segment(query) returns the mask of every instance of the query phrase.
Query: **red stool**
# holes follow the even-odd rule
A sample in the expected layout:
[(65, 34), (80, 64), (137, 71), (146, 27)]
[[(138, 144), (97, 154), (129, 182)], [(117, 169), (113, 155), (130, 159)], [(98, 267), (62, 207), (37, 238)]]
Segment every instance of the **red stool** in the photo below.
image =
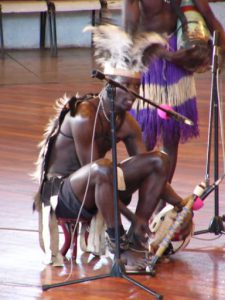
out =
[[(78, 223), (78, 225), (75, 231), (74, 230), (77, 220), (78, 219), (69, 219), (59, 218), (58, 221), (58, 223), (62, 228), (64, 235), (64, 243), (60, 251), (63, 256), (65, 256), (69, 249), (71, 245), (72, 238), (73, 238), (72, 251), (72, 255), (73, 259), (76, 259), (77, 255), (77, 241), (78, 237), (79, 227), (81, 223), (86, 223), (87, 225), (87, 227), (90, 223), (91, 222), (84, 219), (80, 219)], [(87, 244), (88, 235), (88, 231), (86, 231), (85, 234), (85, 240)]]

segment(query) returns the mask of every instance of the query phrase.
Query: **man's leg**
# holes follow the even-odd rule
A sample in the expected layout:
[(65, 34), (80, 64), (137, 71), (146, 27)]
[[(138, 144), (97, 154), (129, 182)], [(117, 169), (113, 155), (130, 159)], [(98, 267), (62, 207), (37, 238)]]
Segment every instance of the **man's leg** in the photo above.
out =
[(154, 211), (167, 180), (169, 167), (169, 164), (167, 155), (158, 151), (153, 152), (148, 152), (134, 156), (127, 160), (121, 162), (120, 167), (123, 169), (126, 186), (126, 191), (119, 193), (121, 201), (128, 198), (128, 196), (133, 194), (137, 189), (139, 193), (137, 206), (135, 214), (135, 218), (131, 220), (131, 226), (129, 232), (129, 238), (135, 249), (143, 249), (142, 243), (147, 241), (148, 235), (150, 234), (149, 227), (149, 219)]
[[(168, 176), (168, 182), (171, 183), (176, 168), (178, 153), (179, 141), (179, 137), (176, 138), (174, 137), (172, 144), (170, 140), (168, 143), (168, 139), (164, 139), (163, 141), (163, 145), (162, 150), (167, 154), (169, 159), (170, 165)], [(166, 202), (161, 199), (160, 200), (155, 210), (155, 212), (156, 214), (163, 209), (164, 206), (165, 208)]]
[(158, 202), (160, 196), (164, 188), (167, 181), (169, 168), (169, 163), (167, 155), (158, 151), (140, 154), (122, 162), (121, 162), (120, 166), (123, 170), (125, 179), (126, 187), (127, 187), (126, 192), (120, 194), (123, 199), (127, 194), (131, 194), (137, 190), (139, 190), (139, 198), (136, 210), (136, 214), (143, 218), (147, 222), (152, 214)]
[[(96, 208), (101, 212), (108, 228), (114, 227), (114, 215), (113, 192), (113, 174), (111, 161), (107, 159), (101, 159), (93, 163), (85, 166), (81, 168), (77, 171), (71, 175), (70, 180), (71, 186), (74, 193), (76, 197), (79, 202), (84, 203), (84, 208), (91, 212), (92, 211), (96, 211)], [(121, 219), (119, 219), (119, 224), (121, 224)]]
[[(111, 246), (111, 252), (115, 252), (115, 227), (114, 210), (113, 187), (113, 174), (112, 165), (110, 161), (106, 159), (102, 159), (95, 162), (90, 166), (90, 165), (83, 167), (72, 175), (70, 178), (71, 186), (74, 193), (80, 202), (84, 201), (84, 208), (89, 211), (93, 211), (97, 207), (102, 214), (107, 226), (107, 231), (109, 238), (109, 246)], [(125, 264), (131, 264), (136, 268), (146, 268), (146, 263), (145, 258), (142, 253), (136, 253), (128, 249), (129, 244), (125, 234), (124, 227), (123, 229), (120, 213), (118, 222), (119, 224), (120, 247), (125, 257), (129, 256), (129, 262), (126, 258), (124, 261)], [(87, 184), (88, 184), (88, 187), (85, 199), (84, 198), (85, 193)], [(88, 180), (90, 174), (90, 180)]]
[[(179, 208), (181, 208), (183, 204), (183, 200), (173, 189), (167, 181), (169, 169), (168, 156), (160, 152), (152, 152), (150, 153), (141, 154), (124, 161), (120, 165), (124, 172), (125, 181), (127, 186), (126, 192), (120, 192), (121, 199), (126, 198), (128, 194), (132, 194), (135, 190), (139, 190), (139, 196), (135, 214), (138, 218), (145, 222), (147, 226), (150, 219), (158, 203), (161, 198), (167, 202)], [(134, 222), (133, 226), (134, 236), (141, 241), (145, 240), (147, 232), (144, 230), (144, 226)]]
[(170, 166), (168, 177), (168, 182), (171, 183), (175, 170), (177, 162), (178, 151), (179, 143), (179, 139), (178, 137), (173, 139), (172, 143), (167, 141), (167, 139), (164, 139), (163, 143), (163, 147), (162, 150), (167, 154), (169, 158)]

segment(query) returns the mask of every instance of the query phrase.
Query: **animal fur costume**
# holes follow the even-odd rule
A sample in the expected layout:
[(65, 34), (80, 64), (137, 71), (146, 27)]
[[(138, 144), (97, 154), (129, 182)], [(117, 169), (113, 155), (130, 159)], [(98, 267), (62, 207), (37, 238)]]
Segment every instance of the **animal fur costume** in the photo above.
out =
[[(166, 42), (161, 36), (155, 33), (147, 33), (139, 34), (137, 37), (133, 38), (119, 27), (112, 25), (102, 25), (97, 27), (89, 27), (84, 30), (88, 31), (92, 31), (95, 48), (95, 54), (98, 62), (104, 70), (105, 74), (110, 75), (116, 75), (139, 78), (141, 73), (145, 68), (145, 62), (156, 56), (160, 47), (165, 46)], [(66, 114), (69, 113), (73, 116), (76, 110), (76, 106), (79, 101), (85, 101), (94, 95), (87, 95), (83, 97), (76, 97), (61, 99), (61, 101), (57, 102), (58, 112), (55, 117), (51, 120), (45, 133), (43, 142), (39, 145), (41, 149), (37, 163), (37, 170), (34, 176), (39, 183), (39, 191), (35, 198), (34, 207), (39, 213), (39, 222), (40, 244), (46, 255), (46, 263), (52, 263), (56, 266), (63, 265), (63, 260), (59, 249), (58, 226), (57, 220), (54, 211), (57, 205), (57, 192), (53, 194), (49, 194), (49, 198), (43, 202), (43, 195), (42, 193), (43, 185), (48, 179), (48, 170), (47, 168), (48, 160), (51, 154), (51, 149), (55, 138), (59, 132), (61, 125)], [(101, 219), (91, 222), (99, 227), (93, 230), (95, 238), (96, 244), (99, 249), (93, 248), (93, 239), (89, 238), (92, 242), (91, 246), (86, 248), (84, 244), (82, 247), (85, 250), (91, 249), (93, 252), (101, 254), (104, 250), (102, 250), (102, 231), (104, 228)], [(57, 178), (55, 189), (57, 190), (60, 183), (63, 178)], [(118, 172), (119, 177), (118, 182), (122, 181), (122, 188), (124, 188), (124, 183), (121, 177), (121, 172)], [(102, 224), (100, 229), (98, 224)]]

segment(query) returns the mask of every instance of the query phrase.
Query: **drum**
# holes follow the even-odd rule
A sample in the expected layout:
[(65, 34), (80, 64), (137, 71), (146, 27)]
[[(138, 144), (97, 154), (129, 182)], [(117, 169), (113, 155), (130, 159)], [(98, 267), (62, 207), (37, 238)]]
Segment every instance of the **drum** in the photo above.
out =
[[(172, 205), (166, 205), (154, 218), (149, 227), (152, 233), (152, 237), (149, 242), (150, 250), (153, 254), (157, 251), (160, 244), (164, 238), (175, 221), (177, 216), (177, 212)], [(192, 218), (194, 214), (190, 211), (187, 215), (180, 227), (174, 234), (173, 238), (170, 242), (170, 248), (166, 255), (171, 255), (184, 248), (185, 248), (190, 241), (194, 231), (194, 226)]]
[(181, 0), (180, 12), (184, 17), (185, 22), (178, 18), (177, 27), (177, 49), (187, 49), (195, 46), (196, 51), (193, 51), (193, 57), (190, 57), (190, 67), (187, 65), (184, 66), (186, 69), (200, 73), (205, 71), (209, 69), (211, 61), (212, 50), (211, 43), (211, 35), (207, 27), (206, 23), (204, 19), (195, 6), (192, 0)]

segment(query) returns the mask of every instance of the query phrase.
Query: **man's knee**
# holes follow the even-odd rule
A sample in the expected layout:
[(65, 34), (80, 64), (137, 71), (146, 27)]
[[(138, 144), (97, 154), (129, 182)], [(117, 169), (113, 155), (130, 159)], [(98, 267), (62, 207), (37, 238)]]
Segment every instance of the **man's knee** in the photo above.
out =
[(165, 152), (161, 151), (155, 151), (153, 152), (154, 156), (153, 161), (154, 166), (154, 170), (155, 172), (167, 175), (167, 174), (169, 171), (169, 166), (170, 164), (168, 155)]
[(92, 174), (94, 177), (97, 183), (107, 182), (112, 180), (113, 169), (112, 168), (112, 163), (109, 159), (105, 158), (95, 161), (92, 165)]

